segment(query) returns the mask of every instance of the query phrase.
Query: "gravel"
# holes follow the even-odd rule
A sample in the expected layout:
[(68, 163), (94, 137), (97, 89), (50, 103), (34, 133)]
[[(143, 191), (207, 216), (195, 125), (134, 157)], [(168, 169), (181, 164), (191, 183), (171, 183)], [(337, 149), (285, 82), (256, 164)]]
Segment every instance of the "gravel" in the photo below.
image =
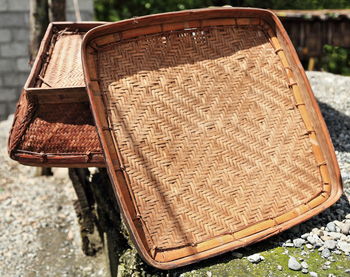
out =
[(6, 146), (8, 132), (12, 123), (12, 116), (8, 120), (0, 122), (0, 249), (0, 276), (8, 277), (15, 276), (106, 276), (107, 272), (102, 253), (96, 257), (87, 257), (82, 253), (79, 227), (72, 202), (76, 199), (74, 191), (67, 174), (67, 169), (54, 169), (55, 176), (40, 176), (38, 168), (23, 166), (8, 158)]

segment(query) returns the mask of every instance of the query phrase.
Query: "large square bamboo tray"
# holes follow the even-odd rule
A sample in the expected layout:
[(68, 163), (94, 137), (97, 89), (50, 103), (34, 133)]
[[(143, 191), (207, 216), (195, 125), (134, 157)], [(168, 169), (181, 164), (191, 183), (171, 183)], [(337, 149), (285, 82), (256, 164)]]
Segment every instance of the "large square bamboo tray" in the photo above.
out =
[(23, 90), (18, 103), (13, 126), (9, 140), (9, 152), (11, 157), (23, 164), (41, 166), (85, 167), (94, 166), (104, 167), (104, 160), (95, 125), (90, 111), (88, 98), (85, 86), (81, 61), (81, 42), (85, 33), (92, 28), (103, 24), (99, 22), (74, 23), (70, 22), (56, 22), (50, 24), (43, 39), (37, 56)]
[(327, 129), (295, 51), (278, 18), (270, 10), (222, 8), (184, 11), (136, 18), (95, 28), (84, 36), (82, 51), (85, 78), (92, 109), (106, 158), (106, 162), (118, 201), (139, 253), (150, 264), (163, 270), (185, 265), (267, 238), (308, 219), (333, 204), (342, 194), (340, 173)]

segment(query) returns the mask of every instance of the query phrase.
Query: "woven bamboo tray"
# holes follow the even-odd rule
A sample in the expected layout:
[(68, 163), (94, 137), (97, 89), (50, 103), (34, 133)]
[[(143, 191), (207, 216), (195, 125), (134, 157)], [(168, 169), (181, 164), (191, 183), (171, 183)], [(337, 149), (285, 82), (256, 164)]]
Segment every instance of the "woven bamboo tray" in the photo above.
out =
[(222, 8), (185, 11), (137, 18), (95, 28), (85, 35), (82, 48), (84, 72), (93, 113), (106, 157), (106, 162), (118, 201), (139, 253), (150, 264), (163, 270), (185, 265), (267, 238), (308, 219), (333, 204), (341, 196), (342, 188), (339, 170), (327, 129), (295, 51), (278, 18), (268, 10)]
[(58, 22), (50, 24), (43, 39), (35, 62), (23, 90), (16, 110), (14, 122), (9, 141), (9, 152), (11, 157), (23, 164), (39, 166), (51, 166), (82, 167), (95, 166), (104, 167), (104, 160), (96, 129), (89, 107), (89, 103), (84, 80), (80, 54), (83, 35), (92, 28), (102, 24), (97, 22), (83, 23), (62, 23)]

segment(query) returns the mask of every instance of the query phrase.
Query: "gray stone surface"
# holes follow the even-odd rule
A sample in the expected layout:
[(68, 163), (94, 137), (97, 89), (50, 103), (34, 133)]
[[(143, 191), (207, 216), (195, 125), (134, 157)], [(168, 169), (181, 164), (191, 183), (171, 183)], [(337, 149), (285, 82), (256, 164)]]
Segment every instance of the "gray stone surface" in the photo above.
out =
[(329, 249), (328, 248), (324, 248), (322, 251), (321, 256), (325, 258), (326, 258), (330, 257), (331, 253)]
[(264, 257), (257, 253), (258, 254), (254, 254), (247, 257), (248, 261), (250, 261), (252, 263), (258, 263), (264, 260)]
[[(30, 70), (28, 45), (29, 45), (29, 0), (0, 0), (0, 120), (6, 119), (8, 115), (15, 110), (15, 106), (21, 90), (28, 76)], [(90, 21), (93, 20), (93, 0), (79, 0), (79, 6), (83, 21), (84, 20)], [(66, 11), (67, 20), (75, 21), (75, 14), (72, 0), (68, 0)]]
[(7, 42), (9, 42), (11, 39), (11, 31), (7, 29), (0, 29), (0, 43)]
[(343, 224), (342, 229), (341, 227), (341, 232), (346, 235), (350, 234), (350, 222), (348, 223)]
[(301, 266), (306, 269), (308, 269), (309, 266), (308, 265), (304, 260), (302, 263), (301, 261)]
[(16, 94), (16, 90), (13, 88), (4, 88), (1, 90), (0, 97), (0, 101), (5, 101), (9, 100), (12, 101), (16, 99), (17, 98)]
[(0, 11), (6, 11), (8, 8), (7, 0), (0, 0)]
[(294, 239), (293, 242), (294, 246), (298, 248), (302, 247), (302, 245), (304, 245), (306, 241), (305, 240), (301, 238), (296, 238), (298, 239)]
[[(3, 80), (3, 85), (8, 87), (15, 86), (23, 86), (28, 76), (28, 74), (27, 72), (23, 72), (19, 73), (17, 72), (15, 73), (9, 73), (3, 74), (3, 78), (0, 80)], [(2, 85), (1, 82), (0, 85)]]
[(18, 59), (17, 59), (16, 63), (18, 71), (24, 72), (28, 72), (30, 69), (29, 62), (27, 58), (20, 58)]
[(1, 45), (0, 52), (1, 57), (11, 58), (12, 57), (26, 57), (24, 56), (28, 55), (28, 46), (25, 44), (24, 43), (12, 42), (13, 43), (8, 43)]
[(339, 241), (338, 244), (338, 248), (344, 252), (346, 253), (350, 253), (350, 243), (343, 241)]
[(297, 261), (295, 257), (291, 256), (288, 262), (288, 268), (295, 271), (300, 271), (302, 269), (302, 265)]
[(327, 248), (331, 250), (335, 249), (337, 244), (336, 245), (336, 241), (332, 240), (328, 240), (324, 242), (324, 247)]
[(327, 224), (326, 229), (328, 231), (332, 232), (336, 232), (336, 227), (334, 223), (332, 222), (331, 222)]

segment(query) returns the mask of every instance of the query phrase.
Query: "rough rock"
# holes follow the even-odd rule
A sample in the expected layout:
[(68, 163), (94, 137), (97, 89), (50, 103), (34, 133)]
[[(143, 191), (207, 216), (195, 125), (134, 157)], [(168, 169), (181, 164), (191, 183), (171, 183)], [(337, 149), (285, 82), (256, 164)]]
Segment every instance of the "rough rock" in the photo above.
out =
[(329, 249), (331, 250), (335, 249), (337, 244), (336, 241), (332, 240), (326, 240), (324, 243), (324, 247)]
[(301, 248), (299, 247), (303, 247), (301, 246), (304, 245), (306, 241), (305, 240), (301, 238), (296, 238), (298, 239), (294, 239), (293, 242), (294, 247)]
[(341, 229), (341, 233), (342, 233), (346, 235), (350, 234), (350, 223), (344, 223)]
[(304, 260), (301, 264), (302, 267), (307, 269), (309, 267), (307, 263), (306, 263)]
[(324, 248), (322, 251), (321, 256), (325, 258), (326, 258), (330, 257), (331, 253), (329, 249), (328, 248)]
[(299, 263), (295, 257), (291, 256), (289, 259), (288, 264), (288, 268), (295, 271), (300, 271), (302, 269), (302, 265)]
[(264, 257), (257, 253), (258, 254), (254, 254), (247, 257), (248, 261), (250, 261), (252, 263), (258, 263), (264, 260)]
[(350, 253), (350, 243), (343, 241), (338, 241), (337, 246), (339, 249), (346, 253)]

